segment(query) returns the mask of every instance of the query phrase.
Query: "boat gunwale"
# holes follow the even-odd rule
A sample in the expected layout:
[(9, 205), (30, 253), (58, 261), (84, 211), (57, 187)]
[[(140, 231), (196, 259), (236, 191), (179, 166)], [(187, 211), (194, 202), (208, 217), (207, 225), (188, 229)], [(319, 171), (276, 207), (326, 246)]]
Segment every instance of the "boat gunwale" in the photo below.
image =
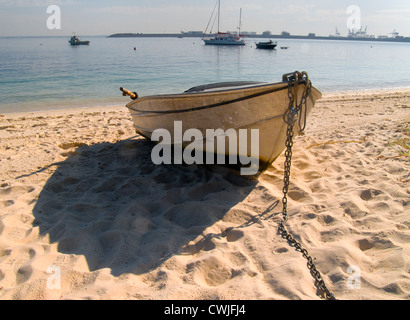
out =
[[(213, 95), (220, 94), (225, 92), (242, 91), (242, 90), (246, 91), (266, 87), (274, 86), (279, 85), (283, 85), (283, 90), (289, 86), (287, 80), (282, 82), (272, 83), (268, 83), (258, 82), (261, 84), (252, 85), (244, 87), (233, 88), (229, 89), (221, 90), (216, 90), (205, 92), (204, 91), (198, 92), (185, 92), (173, 94), (165, 94), (151, 95), (140, 97), (128, 104), (132, 104), (143, 100), (152, 99), (176, 98), (188, 98), (193, 95), (197, 96), (206, 95)], [(306, 84), (306, 80), (300, 80), (298, 84)], [(322, 93), (316, 88), (312, 86), (312, 88), (316, 89), (322, 96)], [(291, 85), (294, 86), (294, 84)]]
[(260, 88), (273, 86), (278, 85), (284, 85), (283, 89), (287, 88), (288, 82), (279, 82), (277, 83), (266, 83), (258, 85), (253, 85), (245, 87), (234, 88), (222, 90), (216, 90), (205, 92), (204, 91), (198, 92), (185, 92), (174, 94), (163, 94), (144, 96), (136, 100), (131, 102), (130, 104), (140, 101), (150, 99), (154, 99), (177, 98), (189, 98), (193, 95), (198, 96), (205, 95), (203, 96), (214, 95), (218, 95), (227, 92), (242, 91), (246, 91)]
[[(230, 89), (205, 92), (194, 92), (175, 94), (169, 94), (146, 96), (133, 101), (126, 105), (127, 108), (133, 111), (143, 113), (165, 114), (180, 113), (198, 111), (226, 105), (250, 99), (264, 95), (284, 90), (288, 88), (288, 82), (280, 82), (276, 83), (271, 83), (239, 88), (234, 88)], [(137, 103), (146, 100), (171, 99), (179, 98), (180, 99), (192, 98), (192, 96), (199, 97), (203, 97), (219, 95), (226, 93), (235, 93), (235, 91), (245, 91), (243, 92), (255, 91), (255, 89), (260, 89), (265, 87), (270, 90), (258, 92), (256, 93), (234, 99), (199, 107), (171, 110), (139, 110), (131, 106)], [(316, 90), (321, 98), (322, 94), (317, 88), (313, 87), (311, 88)], [(298, 84), (305, 84), (306, 80), (300, 80)], [(270, 87), (278, 86), (278, 88), (270, 88)]]

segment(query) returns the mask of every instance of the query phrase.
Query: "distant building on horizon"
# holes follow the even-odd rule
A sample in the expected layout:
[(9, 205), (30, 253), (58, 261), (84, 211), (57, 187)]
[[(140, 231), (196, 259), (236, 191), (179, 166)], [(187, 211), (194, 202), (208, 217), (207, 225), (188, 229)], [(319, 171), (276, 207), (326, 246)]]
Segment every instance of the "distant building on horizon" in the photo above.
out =
[[(252, 31), (248, 32), (250, 31), (241, 31), (240, 34), (244, 36), (256, 36), (257, 34), (257, 32)], [(239, 31), (228, 31), (228, 33), (235, 34)]]
[(198, 36), (200, 37), (204, 35), (204, 32), (202, 31), (189, 31), (187, 32), (181, 31), (181, 34), (184, 35), (194, 36)]

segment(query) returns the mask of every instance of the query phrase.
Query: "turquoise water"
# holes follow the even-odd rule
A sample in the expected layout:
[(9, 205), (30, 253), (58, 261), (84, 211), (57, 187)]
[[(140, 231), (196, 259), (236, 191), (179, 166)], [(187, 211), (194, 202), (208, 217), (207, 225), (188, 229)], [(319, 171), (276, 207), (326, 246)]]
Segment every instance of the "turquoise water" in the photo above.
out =
[[(282, 74), (298, 70), (308, 71), (314, 85), (323, 92), (336, 91), (350, 91), (372, 89), (410, 87), (410, 43), (393, 43), (315, 40), (278, 40), (278, 49), (274, 51), (267, 51), (255, 49), (254, 40), (249, 38), (247, 46), (235, 47), (223, 47), (205, 46), (200, 38), (125, 38), (79, 37), (83, 40), (91, 40), (90, 46), (72, 47), (68, 45), (68, 37), (0, 38), (0, 112), (14, 112), (75, 107), (123, 105), (129, 101), (127, 97), (122, 97), (118, 87), (122, 86), (132, 91), (137, 91), (140, 96), (155, 94), (181, 92), (193, 86), (214, 82), (244, 80), (275, 82), (280, 81)], [(288, 46), (288, 50), (281, 50), (279, 46)]]

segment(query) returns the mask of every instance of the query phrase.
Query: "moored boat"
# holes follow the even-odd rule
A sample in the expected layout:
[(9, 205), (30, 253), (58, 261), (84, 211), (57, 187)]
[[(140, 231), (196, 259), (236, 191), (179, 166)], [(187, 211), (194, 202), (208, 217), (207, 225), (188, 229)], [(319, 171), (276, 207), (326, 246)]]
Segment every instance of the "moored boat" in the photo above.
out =
[(245, 40), (242, 39), (237, 35), (229, 33), (224, 33), (218, 32), (218, 34), (211, 38), (205, 39), (203, 39), (205, 45), (232, 45), (237, 46), (246, 45)]
[(264, 42), (258, 42), (254, 44), (256, 44), (256, 48), (261, 49), (265, 49), (272, 50), (276, 48), (277, 44), (277, 42), (273, 42), (271, 39), (270, 41)]
[[(242, 9), (240, 9), (240, 17), (238, 29), (238, 33), (237, 34), (220, 32), (220, 0), (218, 0), (218, 11), (217, 15), (218, 21), (218, 31), (213, 37), (201, 39), (204, 41), (205, 45), (221, 45), (236, 46), (240, 46), (247, 45), (245, 41), (242, 37), (240, 32), (241, 28), (241, 23)], [(205, 30), (206, 34), (207, 30)], [(211, 18), (212, 20), (212, 15)]]
[(89, 45), (90, 43), (90, 41), (86, 40), (88, 41), (83, 41), (78, 38), (78, 37), (74, 35), (74, 36), (71, 37), (69, 41), (68, 41), (70, 45), (74, 46), (79, 45)]
[[(137, 94), (122, 88), (123, 93), (131, 96), (134, 100), (126, 105), (130, 112), (136, 132), (149, 139), (153, 140), (153, 133), (157, 130), (170, 133), (171, 145), (179, 144), (186, 148), (207, 153), (211, 152), (218, 157), (232, 158), (231, 157), (248, 158), (251, 166), (256, 163), (258, 167), (254, 175), (257, 175), (266, 170), (285, 148), (287, 128), (284, 118), (291, 105), (300, 105), (301, 109), (297, 116), (297, 120), (293, 128), (294, 132), (298, 132), (304, 129), (307, 115), (321, 95), (320, 91), (313, 87), (306, 73), (294, 73), (284, 75), (282, 81), (277, 83), (245, 82), (234, 82), (210, 84), (192, 88), (180, 94), (157, 95), (138, 98)], [(192, 129), (202, 138), (194, 143), (189, 139), (178, 138), (175, 123), (182, 125), (177, 131), (183, 132)], [(215, 141), (209, 141), (207, 134), (209, 130), (219, 130), (218, 136), (213, 138), (223, 138), (224, 148), (208, 148), (210, 143), (214, 146)], [(238, 161), (232, 163), (228, 161), (227, 165), (234, 164), (234, 167), (245, 167), (244, 162)], [(241, 132), (244, 128), (246, 132), (246, 139), (241, 139)], [(258, 139), (253, 139), (252, 131), (258, 132)], [(292, 102), (289, 97), (295, 97)]]

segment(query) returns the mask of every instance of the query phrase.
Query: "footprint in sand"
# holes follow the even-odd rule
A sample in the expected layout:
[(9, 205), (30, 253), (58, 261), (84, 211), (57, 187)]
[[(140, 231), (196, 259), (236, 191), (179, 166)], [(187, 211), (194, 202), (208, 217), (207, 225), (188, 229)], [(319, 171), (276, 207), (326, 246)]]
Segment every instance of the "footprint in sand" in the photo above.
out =
[(32, 267), (30, 265), (26, 265), (19, 268), (16, 274), (16, 282), (17, 284), (21, 284), (25, 282), (30, 279), (31, 275), (32, 275), (33, 271)]
[(276, 254), (280, 254), (288, 252), (288, 249), (284, 247), (280, 247), (282, 248), (279, 248), (274, 251)]
[(225, 235), (228, 242), (233, 242), (237, 241), (243, 237), (244, 236), (244, 232), (242, 230), (238, 230), (230, 228), (224, 232), (224, 236)]
[(368, 201), (372, 199), (378, 195), (382, 194), (382, 191), (378, 190), (368, 189), (364, 190), (360, 193), (360, 198), (365, 201)]
[(194, 276), (195, 282), (208, 286), (215, 287), (224, 284), (232, 278), (232, 270), (217, 258), (212, 256), (201, 260), (193, 262), (187, 265), (187, 273), (193, 272)]

